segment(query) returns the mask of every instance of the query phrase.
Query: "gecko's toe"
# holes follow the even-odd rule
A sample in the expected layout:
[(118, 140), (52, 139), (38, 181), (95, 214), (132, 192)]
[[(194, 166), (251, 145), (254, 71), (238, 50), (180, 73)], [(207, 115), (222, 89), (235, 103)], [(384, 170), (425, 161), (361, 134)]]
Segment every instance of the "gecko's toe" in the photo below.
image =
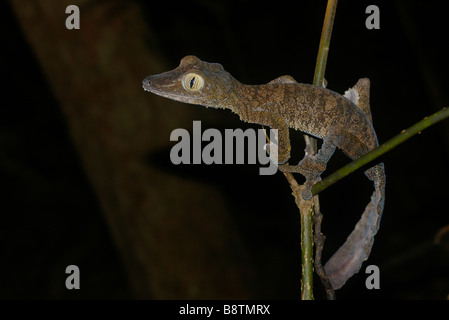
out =
[(301, 193), (302, 196), (304, 200), (311, 200), (313, 197), (314, 196), (311, 189), (314, 185), (322, 180), (320, 176), (319, 175), (309, 179), (307, 179), (304, 185), (304, 187)]
[(301, 193), (302, 196), (304, 200), (311, 200), (313, 197), (313, 193), (312, 195), (311, 189), (307, 189), (305, 187)]

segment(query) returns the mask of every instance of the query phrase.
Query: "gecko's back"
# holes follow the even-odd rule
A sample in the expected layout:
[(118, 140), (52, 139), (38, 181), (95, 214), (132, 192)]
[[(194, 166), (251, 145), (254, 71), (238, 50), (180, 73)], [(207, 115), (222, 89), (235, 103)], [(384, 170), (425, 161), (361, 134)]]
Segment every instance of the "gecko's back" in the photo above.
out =
[(289, 127), (322, 139), (326, 138), (332, 128), (342, 128), (341, 133), (346, 136), (338, 146), (352, 159), (356, 159), (378, 146), (376, 134), (370, 119), (360, 108), (347, 98), (333, 91), (312, 85), (296, 83), (274, 84), (270, 83), (266, 85), (237, 87), (240, 98), (244, 94), (252, 99), (252, 103), (242, 103), (240, 99), (233, 103), (241, 108), (249, 108), (280, 114)]

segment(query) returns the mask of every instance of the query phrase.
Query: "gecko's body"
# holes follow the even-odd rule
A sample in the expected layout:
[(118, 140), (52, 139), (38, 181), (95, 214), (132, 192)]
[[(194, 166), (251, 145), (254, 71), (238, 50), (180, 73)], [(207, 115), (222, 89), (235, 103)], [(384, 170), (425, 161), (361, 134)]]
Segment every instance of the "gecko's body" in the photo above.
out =
[[(298, 166), (280, 165), (279, 170), (284, 171), (301, 172), (306, 178), (306, 182), (303, 197), (309, 200), (312, 196), (310, 190), (325, 168), (337, 146), (352, 159), (357, 159), (378, 145), (377, 137), (372, 124), (369, 106), (369, 79), (362, 79), (344, 96), (327, 89), (311, 85), (297, 83), (291, 76), (282, 76), (264, 85), (243, 85), (235, 79), (218, 64), (204, 62), (193, 56), (185, 56), (177, 68), (171, 71), (147, 77), (143, 82), (143, 89), (174, 100), (216, 108), (229, 109), (238, 114), (243, 121), (269, 126), (278, 130), (278, 163), (285, 163), (290, 157), (289, 127), (322, 139), (324, 144), (316, 155), (307, 154)], [(368, 258), (382, 215), (385, 189), (385, 177), (383, 164), (379, 164), (365, 171), (368, 178), (374, 181), (375, 191), (359, 222), (346, 241), (325, 265), (325, 271), (335, 289), (341, 288), (346, 280), (360, 269), (362, 262)]]

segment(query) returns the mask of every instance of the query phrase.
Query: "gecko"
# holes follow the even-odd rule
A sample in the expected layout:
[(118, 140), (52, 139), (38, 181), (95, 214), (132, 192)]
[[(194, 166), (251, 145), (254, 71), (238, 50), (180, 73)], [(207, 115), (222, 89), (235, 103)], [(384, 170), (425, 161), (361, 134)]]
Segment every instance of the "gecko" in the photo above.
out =
[[(283, 172), (294, 172), (302, 174), (306, 179), (301, 196), (308, 201), (313, 197), (311, 188), (319, 180), (336, 148), (340, 149), (350, 158), (355, 160), (379, 145), (373, 125), (369, 102), (370, 81), (366, 78), (361, 79), (343, 95), (322, 87), (296, 82), (293, 77), (286, 75), (278, 77), (266, 84), (258, 85), (246, 85), (239, 82), (218, 63), (209, 63), (201, 60), (195, 56), (190, 55), (183, 58), (177, 68), (163, 73), (146, 77), (143, 81), (144, 90), (166, 98), (186, 103), (221, 109), (228, 109), (237, 114), (242, 121), (270, 127), (278, 130), (277, 159), (278, 169)], [(358, 273), (363, 262), (369, 257), (380, 222), (384, 208), (386, 176), (383, 163), (379, 163), (366, 170), (365, 174), (374, 184), (374, 191), (369, 202), (354, 229), (343, 244), (331, 257), (324, 266), (325, 272), (335, 290), (340, 289), (352, 275)], [(296, 165), (289, 165), (290, 151), (289, 128), (295, 129), (304, 133), (323, 140), (321, 147), (315, 155), (307, 148), (303, 159)]]

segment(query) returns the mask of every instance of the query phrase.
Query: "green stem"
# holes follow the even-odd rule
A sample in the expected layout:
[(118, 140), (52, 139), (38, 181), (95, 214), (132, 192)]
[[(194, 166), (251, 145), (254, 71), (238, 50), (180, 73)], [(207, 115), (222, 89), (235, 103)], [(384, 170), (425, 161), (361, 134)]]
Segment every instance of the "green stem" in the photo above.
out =
[[(301, 217), (301, 243), (302, 265), (301, 298), (304, 300), (313, 300), (313, 243), (313, 227), (314, 207), (310, 201), (307, 206), (303, 201), (297, 201), (297, 204), (300, 209)], [(332, 29), (336, 11), (337, 0), (328, 0), (319, 47), (316, 64), (313, 85), (322, 86), (326, 65)], [(306, 144), (310, 144), (314, 153), (316, 153), (317, 147), (316, 139), (312, 138), (306, 138)]]
[(331, 37), (336, 10), (338, 0), (329, 0), (327, 5), (320, 42), (319, 50), (318, 52), (313, 83), (316, 86), (322, 86), (325, 72)]
[(377, 158), (410, 138), (420, 132), (444, 119), (449, 117), (449, 108), (446, 107), (430, 116), (427, 117), (410, 127), (378, 147), (358, 159), (351, 162), (327, 177), (312, 187), (312, 194), (315, 195), (324, 190), (333, 184), (354, 171)]
[[(321, 35), (320, 42), (316, 63), (314, 76), (313, 83), (316, 86), (323, 86), (324, 77), (329, 49), (333, 26), (336, 10), (338, 0), (328, 0), (322, 31)], [(317, 151), (317, 142), (316, 138), (306, 136), (306, 143), (311, 144), (314, 155)]]

